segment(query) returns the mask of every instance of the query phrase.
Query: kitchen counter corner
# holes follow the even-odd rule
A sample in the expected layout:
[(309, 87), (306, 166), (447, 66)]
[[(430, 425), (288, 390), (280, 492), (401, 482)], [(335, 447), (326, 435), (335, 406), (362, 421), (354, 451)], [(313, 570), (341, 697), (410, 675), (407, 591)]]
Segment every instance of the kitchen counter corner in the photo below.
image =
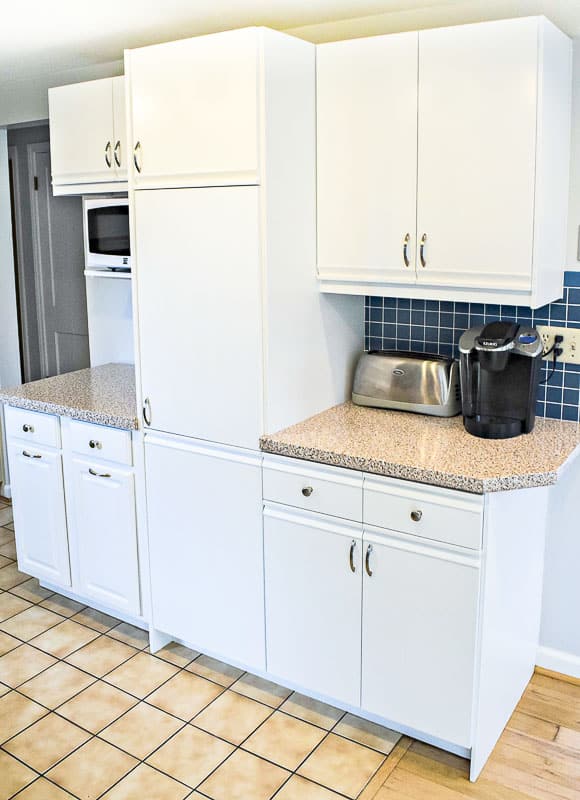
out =
[(138, 429), (136, 406), (134, 365), (125, 364), (106, 364), (35, 381), (10, 388), (0, 389), (0, 401), (8, 405), (33, 411), (64, 416), (91, 423), (128, 430)]
[(410, 413), (367, 408), (348, 402), (329, 409), (289, 428), (261, 438), (260, 447), (264, 452), (480, 494), (505, 490), (546, 486), (556, 483), (560, 470), (580, 444), (580, 426), (574, 423), (549, 419), (537, 419), (533, 433), (509, 439), (491, 440), (474, 437), (465, 431), (461, 417), (441, 418)]

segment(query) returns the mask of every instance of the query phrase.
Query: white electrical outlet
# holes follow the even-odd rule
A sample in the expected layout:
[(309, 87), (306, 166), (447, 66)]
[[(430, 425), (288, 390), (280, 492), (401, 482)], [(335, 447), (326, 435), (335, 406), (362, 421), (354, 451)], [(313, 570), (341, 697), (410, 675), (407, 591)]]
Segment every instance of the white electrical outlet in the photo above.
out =
[[(580, 363), (580, 329), (538, 325), (537, 329), (542, 339), (544, 352), (550, 349), (554, 344), (554, 336), (559, 335), (563, 336), (563, 341), (556, 346), (562, 348), (562, 355), (558, 356), (557, 361), (560, 363)], [(553, 359), (553, 354), (552, 353), (544, 358)]]

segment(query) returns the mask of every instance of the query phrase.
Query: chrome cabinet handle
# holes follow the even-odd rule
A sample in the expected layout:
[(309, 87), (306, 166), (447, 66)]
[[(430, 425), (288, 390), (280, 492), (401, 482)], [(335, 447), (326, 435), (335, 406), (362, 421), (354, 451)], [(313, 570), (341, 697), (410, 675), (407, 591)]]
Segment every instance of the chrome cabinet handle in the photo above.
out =
[(425, 250), (425, 246), (427, 239), (427, 234), (423, 233), (420, 243), (420, 259), (421, 265), (424, 269), (426, 267)]
[(149, 426), (151, 425), (151, 412), (150, 401), (148, 397), (144, 399), (142, 413), (143, 419), (146, 425)]
[(406, 232), (403, 242), (403, 257), (404, 263), (407, 268), (411, 265), (408, 257), (408, 246), (410, 239), (410, 234)]
[(24, 424), (22, 427), (23, 432), (28, 433), (32, 433), (34, 432), (34, 428), (32, 425), (28, 424)]
[(89, 468), (89, 472), (92, 476), (104, 478), (111, 478), (111, 474), (107, 473), (100, 473), (93, 469), (94, 468)]
[(108, 141), (105, 148), (105, 162), (108, 168), (111, 168), (112, 164), (111, 155), (111, 151), (112, 147), (110, 141)]
[(410, 515), (412, 521), (417, 522), (421, 520), (423, 511), (419, 510), (413, 510)]
[(309, 486), (305, 486), (307, 487), (302, 488), (302, 492), (303, 496), (308, 497), (312, 496), (313, 490), (314, 492), (313, 487)]
[(121, 167), (121, 163), (120, 152), (121, 144), (120, 140), (117, 140), (115, 144), (113, 154), (114, 152), (114, 157), (115, 163), (117, 167)]
[(353, 539), (350, 546), (349, 557), (349, 563), (352, 574), (356, 572), (356, 569), (354, 561), (354, 555), (356, 547), (356, 541), (357, 540)]
[(141, 169), (142, 169), (140, 161), (140, 157), (141, 147), (140, 141), (137, 141), (134, 148), (134, 164), (136, 169), (138, 173), (141, 173)]
[(102, 449), (102, 443), (96, 440), (92, 439), (89, 442), (89, 447), (93, 449)]
[(368, 576), (372, 578), (373, 572), (370, 566), (370, 557), (374, 547), (370, 543), (367, 547), (365, 558), (365, 568)]
[(22, 450), (22, 455), (28, 458), (39, 459), (43, 457), (39, 454), (32, 454), (26, 451), (27, 450)]

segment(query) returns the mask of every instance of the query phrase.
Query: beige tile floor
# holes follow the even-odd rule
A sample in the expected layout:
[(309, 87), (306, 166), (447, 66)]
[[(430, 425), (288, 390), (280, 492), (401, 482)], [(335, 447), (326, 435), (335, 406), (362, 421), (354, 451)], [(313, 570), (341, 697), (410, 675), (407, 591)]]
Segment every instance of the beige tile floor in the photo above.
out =
[(204, 800), (335, 800), (360, 797), (399, 740), (399, 735), (178, 645), (170, 645), (155, 655), (149, 654), (147, 635), (134, 627), (40, 587), (36, 580), (16, 569), (11, 507), (0, 499), (0, 706), (0, 800), (16, 797), (20, 800), (184, 800)]

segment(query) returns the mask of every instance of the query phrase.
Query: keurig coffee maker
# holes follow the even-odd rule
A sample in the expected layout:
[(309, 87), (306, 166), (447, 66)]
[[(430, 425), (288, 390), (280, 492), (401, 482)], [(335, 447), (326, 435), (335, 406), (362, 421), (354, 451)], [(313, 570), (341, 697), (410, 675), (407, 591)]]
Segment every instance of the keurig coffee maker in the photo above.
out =
[(537, 330), (510, 322), (496, 321), (486, 325), (472, 328), (463, 333), (459, 341), (460, 359), (460, 376), (464, 425), (467, 431), (476, 436), (495, 439), (508, 438), (532, 431), (535, 420), (535, 405), (542, 360), (542, 342)]

